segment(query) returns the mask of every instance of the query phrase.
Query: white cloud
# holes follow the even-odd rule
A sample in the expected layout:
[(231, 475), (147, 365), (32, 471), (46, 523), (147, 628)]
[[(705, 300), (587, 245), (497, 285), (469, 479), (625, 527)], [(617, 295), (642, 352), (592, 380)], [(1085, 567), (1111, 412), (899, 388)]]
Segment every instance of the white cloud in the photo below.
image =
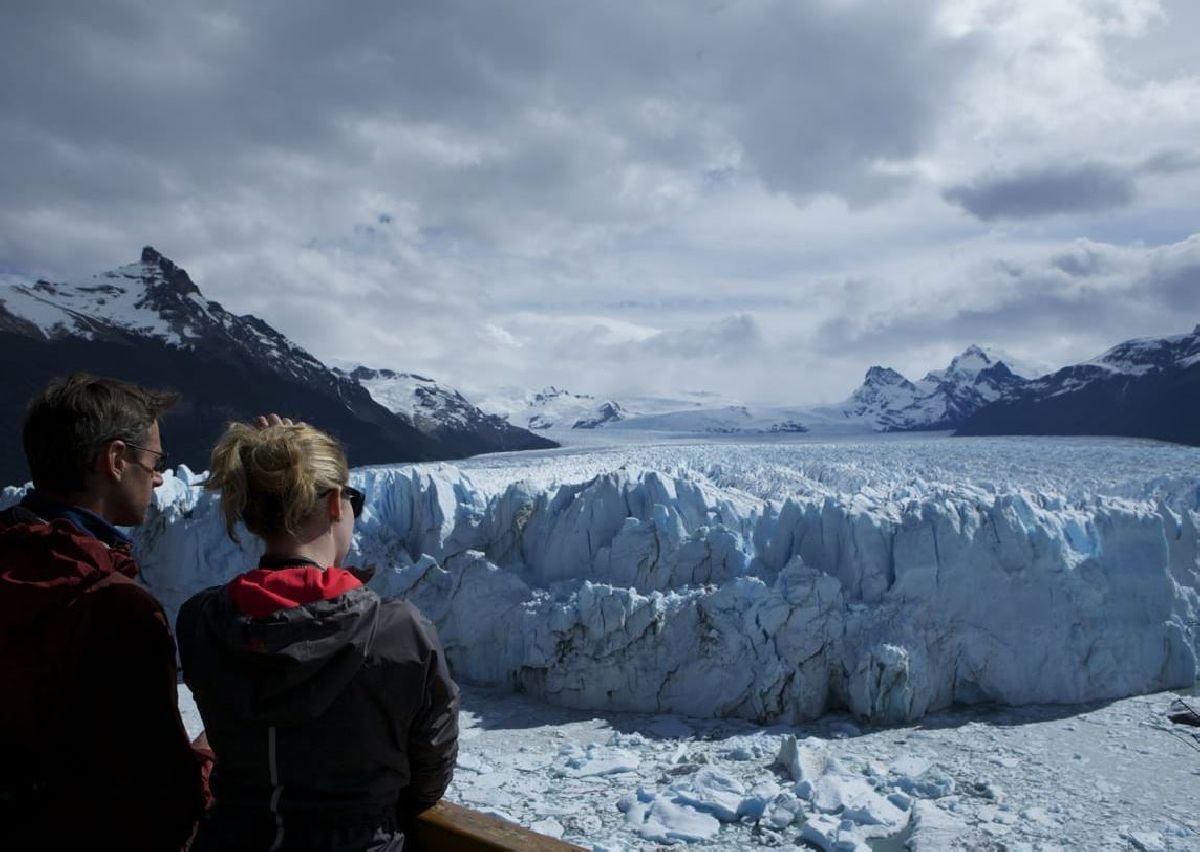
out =
[(1200, 66), (1187, 33), (1197, 14), (1187, 0), (994, 0), (695, 3), (360, 3), (354, 15), (320, 2), (130, 3), (12, 3), (0, 40), (0, 269), (67, 277), (127, 263), (149, 242), (189, 270), (209, 298), (261, 316), (319, 356), (396, 367), (475, 387), (552, 384), (599, 393), (706, 387), (732, 395), (785, 402), (841, 398), (875, 361), (922, 374), (973, 341), (1048, 360), (1086, 357), (1127, 335), (1172, 332), (1194, 306), (1190, 261), (1200, 194)]

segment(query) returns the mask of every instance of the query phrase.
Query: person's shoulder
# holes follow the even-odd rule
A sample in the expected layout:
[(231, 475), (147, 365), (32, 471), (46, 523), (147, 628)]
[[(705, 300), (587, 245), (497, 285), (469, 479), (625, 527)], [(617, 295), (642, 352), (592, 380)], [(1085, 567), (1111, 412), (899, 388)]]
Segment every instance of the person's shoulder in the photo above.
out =
[(415, 605), (403, 598), (381, 599), (379, 614), (379, 624), (377, 650), (386, 655), (400, 646), (408, 653), (415, 651), (424, 654), (441, 647), (436, 631), (431, 621), (425, 617)]
[(380, 600), (380, 615), (381, 623), (386, 626), (402, 626), (423, 627), (431, 624), (429, 620), (422, 614), (415, 604), (404, 598), (389, 598)]
[(177, 617), (177, 627), (201, 620), (202, 614), (211, 607), (223, 605), (229, 599), (225, 584), (218, 584), (200, 590), (194, 593), (183, 602), (179, 609)]
[(219, 600), (227, 595), (227, 588), (226, 584), (217, 584), (199, 590), (190, 595), (181, 606), (181, 610), (184, 608), (193, 609), (200, 608), (212, 602)]
[(421, 615), (415, 606), (401, 598), (381, 598), (378, 607), (378, 624), (380, 629), (384, 631), (402, 629), (409, 629), (421, 619)]
[(134, 579), (123, 574), (114, 572), (108, 575), (85, 591), (85, 595), (91, 600), (93, 607), (103, 609), (116, 617), (127, 618), (145, 617), (166, 622), (162, 605), (150, 591)]
[(170, 656), (174, 656), (172, 631), (163, 606), (151, 592), (133, 579), (114, 572), (93, 585), (82, 594), (80, 603), (86, 606), (93, 633), (104, 636), (105, 641), (96, 647), (110, 647), (114, 644), (150, 655), (160, 653), (151, 649), (171, 648)]

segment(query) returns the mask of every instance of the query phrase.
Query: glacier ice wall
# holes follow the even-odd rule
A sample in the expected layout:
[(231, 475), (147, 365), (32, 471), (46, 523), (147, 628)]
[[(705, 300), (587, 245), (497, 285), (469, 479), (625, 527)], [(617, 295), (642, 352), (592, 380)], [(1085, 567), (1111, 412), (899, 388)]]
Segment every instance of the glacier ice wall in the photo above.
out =
[[(877, 723), (904, 722), (954, 703), (1077, 703), (1188, 685), (1196, 679), (1200, 605), (1197, 523), (1200, 513), (1194, 482), (1174, 490), (1171, 499), (1087, 494), (953, 484), (871, 490), (856, 472), (853, 491), (798, 480), (785, 499), (767, 498), (731, 484), (729, 468), (660, 464), (658, 470), (628, 465), (572, 477), (569, 467), (550, 481), (513, 466), (507, 475), (470, 470), (470, 464), (359, 469), (352, 476), (368, 496), (351, 561), (376, 565), (373, 587), (411, 598), (436, 624), (458, 678), (511, 685), (562, 705), (795, 722), (841, 706)], [(224, 537), (214, 498), (199, 491), (192, 474), (183, 468), (156, 493), (156, 509), (137, 537), (146, 580), (173, 613), (189, 593), (234, 575), (256, 557), (251, 537), (238, 547)]]

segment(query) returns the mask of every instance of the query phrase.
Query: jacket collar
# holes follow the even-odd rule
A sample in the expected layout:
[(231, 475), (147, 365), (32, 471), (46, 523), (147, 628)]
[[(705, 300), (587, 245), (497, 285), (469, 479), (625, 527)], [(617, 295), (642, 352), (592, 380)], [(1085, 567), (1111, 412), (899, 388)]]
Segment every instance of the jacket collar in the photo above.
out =
[(81, 507), (70, 504), (53, 495), (34, 489), (27, 493), (19, 505), (46, 521), (61, 519), (67, 520), (88, 536), (95, 538), (111, 547), (127, 547), (132, 545), (132, 539), (118, 528), (99, 515)]

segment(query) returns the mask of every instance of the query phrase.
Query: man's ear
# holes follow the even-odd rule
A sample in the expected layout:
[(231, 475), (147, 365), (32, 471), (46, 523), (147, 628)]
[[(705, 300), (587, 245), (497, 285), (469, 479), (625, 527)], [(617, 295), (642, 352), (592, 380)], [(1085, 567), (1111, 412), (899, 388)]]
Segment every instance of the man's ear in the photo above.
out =
[(125, 468), (125, 450), (127, 445), (122, 440), (115, 440), (106, 444), (99, 455), (95, 464), (94, 471), (102, 481), (120, 481)]

